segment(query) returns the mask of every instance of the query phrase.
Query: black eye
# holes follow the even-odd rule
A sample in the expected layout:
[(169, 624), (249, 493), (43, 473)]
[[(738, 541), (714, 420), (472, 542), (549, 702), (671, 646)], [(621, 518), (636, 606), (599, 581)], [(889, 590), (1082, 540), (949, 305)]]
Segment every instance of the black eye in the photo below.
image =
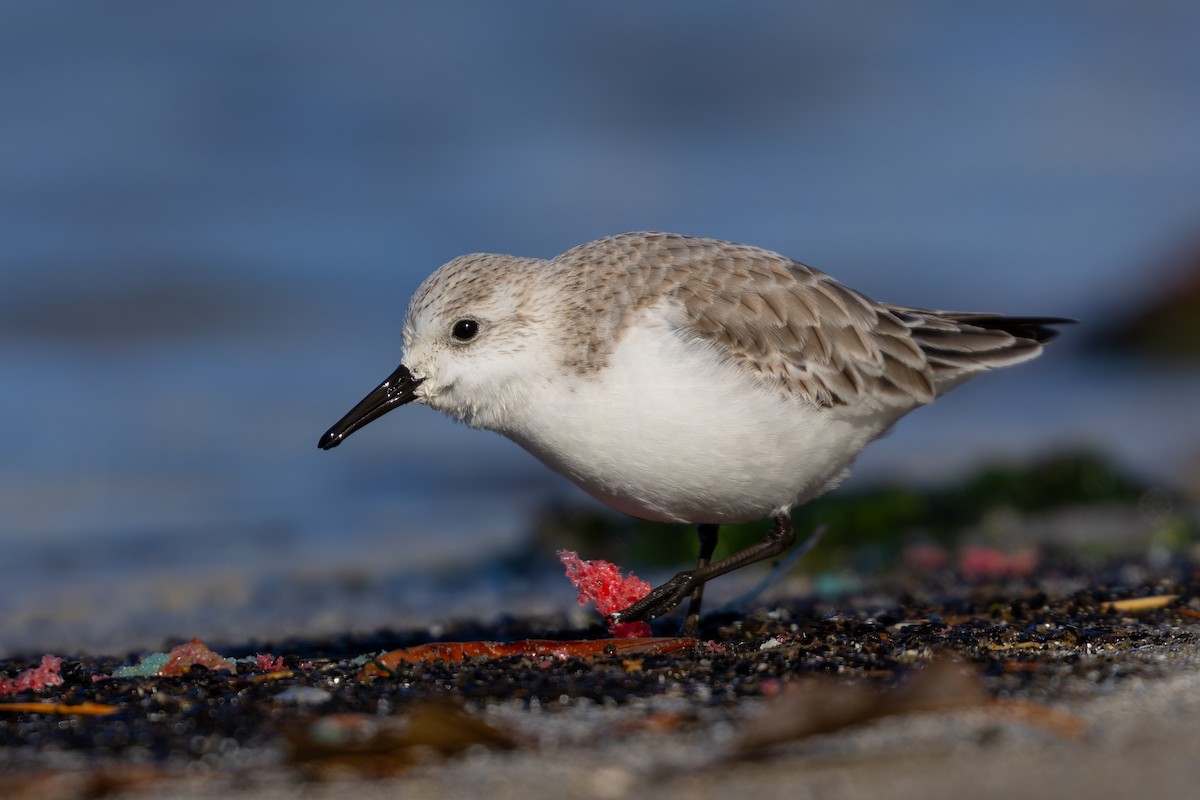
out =
[(453, 337), (460, 341), (468, 341), (474, 338), (477, 334), (479, 325), (477, 321), (470, 319), (463, 319), (456, 322), (453, 327), (452, 332)]

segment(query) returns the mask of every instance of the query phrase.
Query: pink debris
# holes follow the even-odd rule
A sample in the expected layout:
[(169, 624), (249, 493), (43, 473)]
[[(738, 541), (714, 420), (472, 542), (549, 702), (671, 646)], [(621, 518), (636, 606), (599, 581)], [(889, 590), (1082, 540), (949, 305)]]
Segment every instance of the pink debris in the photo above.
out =
[(902, 560), (909, 569), (919, 573), (932, 573), (937, 572), (946, 566), (951, 559), (945, 548), (934, 544), (919, 543), (905, 547), (901, 554)]
[(62, 662), (61, 658), (48, 654), (44, 654), (39, 665), (25, 670), (19, 674), (15, 678), (0, 680), (0, 697), (19, 692), (30, 690), (37, 691), (48, 687), (61, 685), (63, 681), (60, 671)]
[(279, 671), (285, 669), (284, 661), (282, 656), (276, 657), (269, 654), (255, 654), (255, 665), (257, 670), (269, 672)]
[(978, 581), (1029, 576), (1035, 569), (1038, 562), (1037, 551), (1031, 548), (1011, 553), (1007, 553), (995, 548), (980, 546), (969, 546), (961, 549), (958, 567), (967, 581)]
[[(594, 602), (598, 612), (606, 618), (611, 614), (625, 608), (649, 594), (651, 586), (631, 573), (623, 577), (618, 566), (602, 560), (584, 561), (573, 551), (562, 550), (557, 554), (566, 568), (566, 574), (578, 591), (580, 605), (586, 605), (589, 600)], [(651, 636), (651, 629), (648, 623), (634, 622), (630, 623), (609, 624), (610, 633), (617, 638), (634, 638)]]
[(233, 671), (231, 664), (225, 659), (213, 651), (198, 638), (194, 638), (191, 642), (179, 645), (170, 651), (166, 663), (159, 669), (158, 674), (162, 676), (177, 676), (186, 674), (192, 665), (199, 665), (215, 671), (220, 670)]

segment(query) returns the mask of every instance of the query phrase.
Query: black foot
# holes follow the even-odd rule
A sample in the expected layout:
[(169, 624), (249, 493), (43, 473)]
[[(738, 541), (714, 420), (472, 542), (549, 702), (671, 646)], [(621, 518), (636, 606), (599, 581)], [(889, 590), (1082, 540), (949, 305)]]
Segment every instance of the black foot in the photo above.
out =
[(779, 514), (771, 531), (762, 540), (715, 563), (705, 563), (711, 555), (717, 539), (716, 525), (701, 526), (701, 558), (696, 570), (681, 572), (640, 600), (623, 610), (610, 615), (609, 619), (612, 624), (650, 620), (670, 612), (689, 594), (693, 594), (693, 601), (684, 630), (692, 630), (698, 627), (699, 611), (701, 596), (699, 589), (709, 580), (751, 563), (775, 556), (784, 551), (794, 543), (795, 535), (788, 514)]
[(648, 621), (668, 613), (678, 606), (694, 590), (698, 583), (690, 570), (679, 573), (667, 582), (653, 590), (645, 597), (623, 610), (610, 615), (610, 619), (614, 624), (641, 621)]

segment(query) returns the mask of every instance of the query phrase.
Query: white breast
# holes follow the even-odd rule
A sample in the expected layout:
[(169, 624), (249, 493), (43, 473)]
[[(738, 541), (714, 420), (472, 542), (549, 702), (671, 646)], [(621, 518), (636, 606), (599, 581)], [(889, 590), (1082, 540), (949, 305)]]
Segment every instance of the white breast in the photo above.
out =
[(596, 376), (568, 376), (536, 390), (502, 432), (589, 493), (617, 510), (642, 518), (664, 521), (726, 523), (764, 518), (815, 497), (840, 482), (857, 453), (895, 419), (844, 418), (763, 386), (741, 367), (722, 359), (712, 347), (673, 332), (663, 316), (651, 313), (623, 337), (606, 368)]

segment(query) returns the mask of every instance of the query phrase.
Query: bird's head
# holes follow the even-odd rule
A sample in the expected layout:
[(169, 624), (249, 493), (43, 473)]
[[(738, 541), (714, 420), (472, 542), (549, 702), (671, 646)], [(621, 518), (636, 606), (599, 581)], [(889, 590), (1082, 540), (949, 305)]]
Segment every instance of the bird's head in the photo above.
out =
[(325, 450), (336, 446), (351, 433), (398, 406), (413, 402), (425, 404), (476, 427), (501, 430), (517, 405), (524, 402), (530, 376), (538, 374), (537, 365), (548, 357), (549, 342), (542, 334), (551, 303), (538, 298), (536, 273), (546, 265), (544, 261), (489, 254), (462, 255), (438, 269), (419, 287), (409, 304), (403, 329), (404, 355), (401, 365), (323, 436), (318, 445)]

